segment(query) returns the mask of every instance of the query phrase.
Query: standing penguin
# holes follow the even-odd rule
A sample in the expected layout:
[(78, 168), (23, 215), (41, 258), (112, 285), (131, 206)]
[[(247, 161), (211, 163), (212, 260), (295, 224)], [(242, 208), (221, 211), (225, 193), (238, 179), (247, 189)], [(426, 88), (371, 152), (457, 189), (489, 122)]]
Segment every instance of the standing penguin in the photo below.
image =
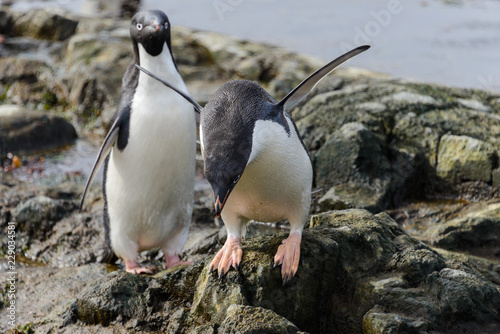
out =
[[(346, 53), (315, 72), (295, 88), (278, 103), (264, 89), (254, 82), (241, 80), (231, 81), (222, 85), (203, 109), (185, 93), (179, 92), (199, 110), (201, 115), (200, 136), (204, 160), (205, 175), (212, 187), (214, 194), (214, 205), (217, 216), (221, 215), (227, 230), (227, 239), (223, 247), (215, 256), (210, 265), (210, 271), (217, 269), (220, 278), (232, 267), (237, 269), (242, 257), (241, 240), (248, 220), (271, 222), (287, 219), (291, 227), (290, 234), (279, 247), (274, 258), (274, 266), (281, 265), (283, 283), (289, 281), (295, 274), (298, 268), (300, 257), (300, 246), (303, 228), (308, 216), (310, 207), (313, 172), (311, 163), (296, 126), (288, 112), (313, 89), (322, 78), (343, 62), (367, 50), (370, 46), (361, 46)], [(146, 73), (156, 78), (175, 90), (175, 87), (141, 68)]]
[(153, 269), (142, 267), (135, 262), (140, 251), (159, 247), (165, 255), (167, 268), (182, 264), (178, 256), (186, 242), (193, 208), (196, 147), (196, 122), (193, 106), (176, 93), (137, 69), (136, 64), (159, 73), (187, 95), (187, 89), (178, 71), (171, 52), (170, 24), (166, 15), (158, 10), (139, 12), (133, 16), (130, 28), (130, 35), (133, 43), (134, 57), (123, 78), (121, 96), (114, 122), (102, 145), (81, 199), (81, 209), (87, 190), (100, 166), (104, 162), (103, 192), (104, 196), (104, 220), (112, 248), (116, 255), (124, 260), (127, 273), (151, 273)]

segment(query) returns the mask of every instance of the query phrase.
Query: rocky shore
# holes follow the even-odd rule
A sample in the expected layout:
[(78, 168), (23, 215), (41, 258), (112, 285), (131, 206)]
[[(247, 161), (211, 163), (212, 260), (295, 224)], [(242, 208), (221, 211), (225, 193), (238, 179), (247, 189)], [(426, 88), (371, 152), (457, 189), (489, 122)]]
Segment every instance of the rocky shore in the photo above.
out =
[[(80, 18), (63, 12), (37, 10), (23, 13), (0, 10), (0, 34), (6, 37), (0, 48), (0, 205), (2, 272), (0, 276), (0, 332), (10, 331), (7, 321), (10, 288), (7, 271), (8, 221), (16, 224), (17, 284), (16, 296), (18, 333), (307, 333), (500, 333), (500, 94), (412, 82), (360, 69), (342, 68), (330, 75), (292, 113), (313, 162), (315, 191), (310, 221), (304, 233), (299, 270), (290, 283), (283, 287), (278, 269), (272, 269), (272, 258), (286, 231), (251, 223), (249, 239), (244, 240), (242, 265), (222, 279), (208, 273), (207, 264), (226, 236), (213, 219), (210, 190), (201, 186), (197, 189), (194, 218), (183, 257), (195, 261), (193, 265), (158, 272), (155, 276), (135, 276), (126, 273), (120, 260), (113, 265), (101, 263), (109, 250), (103, 242), (102, 197), (99, 184), (93, 184), (84, 213), (78, 213), (78, 201), (83, 188), (83, 176), (46, 184), (19, 181), (10, 172), (17, 164), (26, 165), (39, 150), (56, 149), (82, 138), (98, 143), (102, 140), (119, 98), (121, 78), (132, 57), (128, 31), (129, 20)], [(202, 104), (227, 80), (241, 78), (257, 81), (278, 99), (325, 62), (276, 47), (242, 40), (214, 33), (173, 27), (173, 53), (190, 92)], [(163, 268), (160, 251), (142, 252), (141, 261)]]

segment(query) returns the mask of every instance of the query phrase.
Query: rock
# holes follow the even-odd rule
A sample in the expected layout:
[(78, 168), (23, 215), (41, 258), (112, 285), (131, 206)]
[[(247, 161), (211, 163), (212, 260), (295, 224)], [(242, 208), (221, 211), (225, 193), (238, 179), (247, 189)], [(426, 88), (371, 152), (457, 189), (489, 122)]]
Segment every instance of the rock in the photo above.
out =
[(475, 110), (485, 112), (489, 112), (490, 110), (490, 108), (484, 105), (484, 104), (477, 100), (469, 99), (457, 99), (457, 102), (466, 107)]
[(0, 58), (0, 83), (5, 85), (4, 92), (0, 98), (0, 102), (16, 104), (24, 106), (28, 108), (48, 110), (66, 105), (62, 87), (59, 86), (53, 74), (53, 70), (44, 61), (19, 58), (14, 56), (10, 56), (5, 58)]
[[(118, 271), (107, 276), (104, 282), (100, 282), (82, 292), (78, 299), (76, 306), (76, 318), (89, 325), (100, 324), (107, 326), (120, 315), (122, 321), (126, 323), (131, 319), (140, 319), (144, 323), (148, 315), (164, 308), (161, 301), (167, 299), (168, 293), (166, 289), (160, 284), (156, 280), (138, 275), (131, 275), (123, 271)], [(135, 323), (133, 327), (138, 328), (142, 323)], [(150, 307), (137, 307), (140, 305), (147, 305)]]
[(9, 151), (16, 154), (62, 146), (72, 143), (77, 137), (76, 131), (72, 125), (62, 118), (51, 113), (31, 111), (15, 105), (4, 105), (0, 107), (0, 156), (5, 156)]
[(123, 0), (110, 2), (101, 0), (94, 0), (90, 1), (85, 1), (81, 9), (82, 15), (105, 17), (120, 18), (124, 17), (130, 19), (136, 12), (140, 10), (140, 0)]
[(1, 10), (0, 11), (0, 34), (6, 35), (10, 34), (12, 30), (12, 26), (13, 22), (12, 17), (8, 12)]
[(255, 307), (233, 304), (228, 308), (226, 317), (219, 328), (219, 333), (230, 334), (243, 334), (258, 333), (281, 334), (287, 334), (300, 333), (300, 331), (293, 323), (271, 311), (261, 307)]
[[(336, 195), (344, 203), (343, 208), (355, 207), (360, 208), (365, 208), (369, 210), (378, 211), (387, 206), (387, 193), (389, 189), (390, 175), (390, 164), (383, 151), (383, 141), (372, 133), (362, 123), (348, 123), (343, 126), (318, 150), (313, 159), (317, 186), (334, 186), (326, 196)], [(325, 202), (326, 198), (323, 198), (320, 205), (323, 205), (322, 209), (333, 209), (328, 207)]]
[(34, 9), (26, 12), (16, 12), (13, 19), (14, 23), (13, 27), (13, 31), (16, 36), (20, 36), (57, 41), (64, 41), (75, 33), (78, 22), (55, 13), (52, 11), (45, 9)]
[(492, 171), (492, 185), (495, 187), (500, 187), (500, 168), (498, 168)]
[(401, 91), (385, 98), (381, 101), (390, 104), (404, 105), (411, 108), (419, 108), (424, 110), (431, 107), (437, 107), (441, 105), (437, 100), (430, 96), (423, 95), (412, 92), (405, 91)]
[[(457, 332), (466, 325), (478, 333), (495, 326), (500, 320), (500, 288), (458, 258), (447, 258), (406, 234), (386, 213), (374, 215), (364, 210), (347, 210), (324, 213), (313, 217), (309, 228), (304, 231), (301, 249), (301, 262), (297, 274), (286, 286), (282, 286), (280, 270), (271, 268), (273, 256), (285, 233), (256, 237), (243, 242), (244, 255), (238, 271), (232, 270), (222, 279), (208, 273), (210, 255), (190, 266), (170, 269), (151, 276), (132, 275), (118, 270), (90, 282), (77, 293), (76, 299), (69, 298), (56, 312), (42, 309), (33, 324), (34, 328), (46, 331), (56, 328), (69, 331), (79, 324), (81, 330), (95, 331), (113, 328), (114, 332), (123, 333), (133, 330), (149, 333), (161, 331), (195, 333), (231, 332), (254, 333), (262, 332), (285, 333), (297, 333), (301, 330), (316, 333), (342, 332), (357, 333), (364, 330), (370, 333), (413, 331)], [(23, 295), (20, 303), (28, 297)], [(55, 314), (59, 315), (59, 320), (54, 319)]]
[(20, 231), (25, 233), (30, 237), (37, 240), (43, 240), (47, 238), (47, 234), (51, 233), (53, 227), (56, 222), (66, 216), (72, 211), (76, 209), (76, 205), (74, 203), (62, 200), (56, 200), (43, 196), (39, 196), (30, 199), (17, 207), (13, 213), (14, 218)]
[(490, 202), (479, 206), (475, 210), (471, 209), (464, 214), (456, 218), (429, 227), (425, 233), (424, 238), (434, 245), (443, 248), (451, 250), (464, 250), (472, 248), (496, 247), (500, 247), (500, 201), (494, 200)]
[(464, 180), (491, 182), (492, 178), (492, 171), (498, 163), (498, 154), (492, 144), (473, 138), (465, 136), (444, 135), (441, 139), (439, 145), (436, 172), (439, 177), (451, 180), (456, 184)]
[(101, 212), (100, 214), (82, 215), (74, 215), (60, 220), (54, 223), (50, 231), (45, 238), (40, 238), (32, 242), (25, 254), (27, 258), (59, 268), (71, 266), (79, 266), (87, 264), (108, 262), (113, 254), (110, 246), (105, 239), (104, 225)]
[[(480, 140), (493, 147), (500, 147), (500, 106), (492, 102), (494, 97), (489, 98), (479, 91), (467, 91), (433, 85), (403, 82), (385, 77), (371, 75), (339, 69), (316, 88), (307, 99), (298, 105), (292, 112), (305, 145), (313, 159), (317, 176), (316, 186), (328, 190), (334, 185), (337, 199), (324, 197), (322, 209), (333, 208), (331, 203), (342, 202), (347, 206), (370, 208), (352, 201), (352, 193), (365, 193), (367, 198), (373, 196), (363, 188), (366, 184), (378, 194), (373, 197), (381, 208), (396, 207), (408, 200), (422, 199), (428, 196), (474, 198), (494, 198), (497, 191), (490, 188), (491, 180), (472, 186), (463, 186), (455, 181), (444, 182), (435, 176), (438, 159), (438, 149), (443, 135), (466, 136)], [(321, 171), (317, 167), (317, 157), (331, 151), (331, 146), (338, 136), (338, 130), (350, 123), (361, 123), (376, 140), (360, 140), (354, 136), (345, 138), (346, 145), (341, 147), (358, 146), (360, 151), (374, 152), (386, 162), (379, 166), (370, 161), (374, 171), (381, 170), (383, 166), (389, 166), (388, 172), (367, 174), (367, 182), (344, 185), (348, 190), (344, 196), (335, 184), (327, 184), (326, 188), (323, 181), (331, 175), (330, 182), (343, 182), (334, 180), (341, 168), (345, 175), (359, 167), (351, 162), (343, 164), (342, 159), (332, 160), (322, 164)], [(498, 164), (492, 154), (491, 168), (496, 169)], [(374, 144), (380, 147), (373, 151)], [(383, 194), (383, 200), (377, 197)]]
[[(76, 300), (76, 295), (90, 285), (106, 276), (107, 272), (106, 266), (101, 264), (99, 265), (93, 264), (88, 266), (74, 267), (61, 269), (39, 266), (24, 268), (17, 268), (17, 275), (16, 306), (18, 311), (16, 315), (16, 323), (21, 324), (36, 323), (37, 331), (44, 331), (43, 327), (62, 328), (71, 324), (72, 313), (67, 311), (72, 309), (72, 305)], [(3, 333), (11, 329), (5, 321), (0, 324), (0, 329)], [(3, 270), (0, 276), (2, 282), (6, 282), (10, 274)], [(2, 307), (0, 314), (3, 318), (8, 316), (8, 310)], [(40, 317), (43, 317), (44, 321), (39, 323)]]

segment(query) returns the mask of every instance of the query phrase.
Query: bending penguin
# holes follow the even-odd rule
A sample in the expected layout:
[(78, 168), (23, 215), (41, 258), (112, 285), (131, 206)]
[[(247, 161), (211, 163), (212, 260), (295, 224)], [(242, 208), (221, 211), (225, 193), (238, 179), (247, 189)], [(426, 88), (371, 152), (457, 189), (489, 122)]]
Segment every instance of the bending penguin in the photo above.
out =
[(153, 268), (142, 267), (136, 262), (139, 251), (160, 247), (165, 255), (167, 268), (183, 263), (178, 256), (186, 242), (193, 208), (196, 147), (196, 122), (193, 106), (181, 96), (149, 76), (139, 71), (135, 64), (159, 73), (187, 95), (187, 89), (178, 71), (171, 52), (170, 24), (166, 15), (158, 10), (137, 12), (131, 20), (130, 34), (133, 43), (134, 57), (123, 78), (121, 96), (114, 122), (101, 147), (81, 200), (81, 209), (88, 189), (103, 161), (104, 167), (103, 192), (104, 196), (104, 219), (111, 246), (116, 255), (124, 260), (127, 273), (152, 273)]
[[(367, 50), (370, 46), (361, 46), (350, 51), (334, 60), (311, 75), (278, 102), (256, 83), (243, 80), (230, 81), (221, 86), (203, 109), (182, 91), (178, 92), (192, 103), (201, 114), (200, 137), (203, 152), (205, 175), (213, 188), (215, 213), (221, 215), (228, 233), (227, 241), (211, 262), (210, 271), (217, 269), (220, 278), (232, 267), (237, 269), (242, 257), (241, 239), (245, 231), (245, 226), (249, 220), (272, 222), (288, 219), (291, 227), (289, 235), (278, 248), (274, 260), (274, 266), (281, 265), (281, 273), (284, 284), (294, 276), (298, 268), (300, 257), (300, 246), (303, 228), (309, 214), (313, 173), (312, 166), (307, 152), (294, 122), (288, 112), (314, 88), (322, 78), (343, 62)], [(148, 71), (140, 68), (144, 72), (156, 78), (175, 90), (175, 86), (157, 77)]]

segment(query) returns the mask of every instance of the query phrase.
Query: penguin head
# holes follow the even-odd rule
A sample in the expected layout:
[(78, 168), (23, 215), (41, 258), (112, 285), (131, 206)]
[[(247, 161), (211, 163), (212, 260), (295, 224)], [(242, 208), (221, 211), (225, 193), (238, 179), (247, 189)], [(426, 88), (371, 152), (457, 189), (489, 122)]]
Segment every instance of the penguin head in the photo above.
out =
[(130, 35), (134, 44), (134, 49), (138, 50), (136, 45), (141, 44), (147, 52), (149, 54), (154, 57), (159, 55), (163, 50), (165, 43), (170, 50), (171, 48), (170, 32), (171, 33), (170, 23), (166, 14), (159, 10), (149, 10), (147, 11), (141, 11), (135, 14), (132, 19), (130, 29)]

